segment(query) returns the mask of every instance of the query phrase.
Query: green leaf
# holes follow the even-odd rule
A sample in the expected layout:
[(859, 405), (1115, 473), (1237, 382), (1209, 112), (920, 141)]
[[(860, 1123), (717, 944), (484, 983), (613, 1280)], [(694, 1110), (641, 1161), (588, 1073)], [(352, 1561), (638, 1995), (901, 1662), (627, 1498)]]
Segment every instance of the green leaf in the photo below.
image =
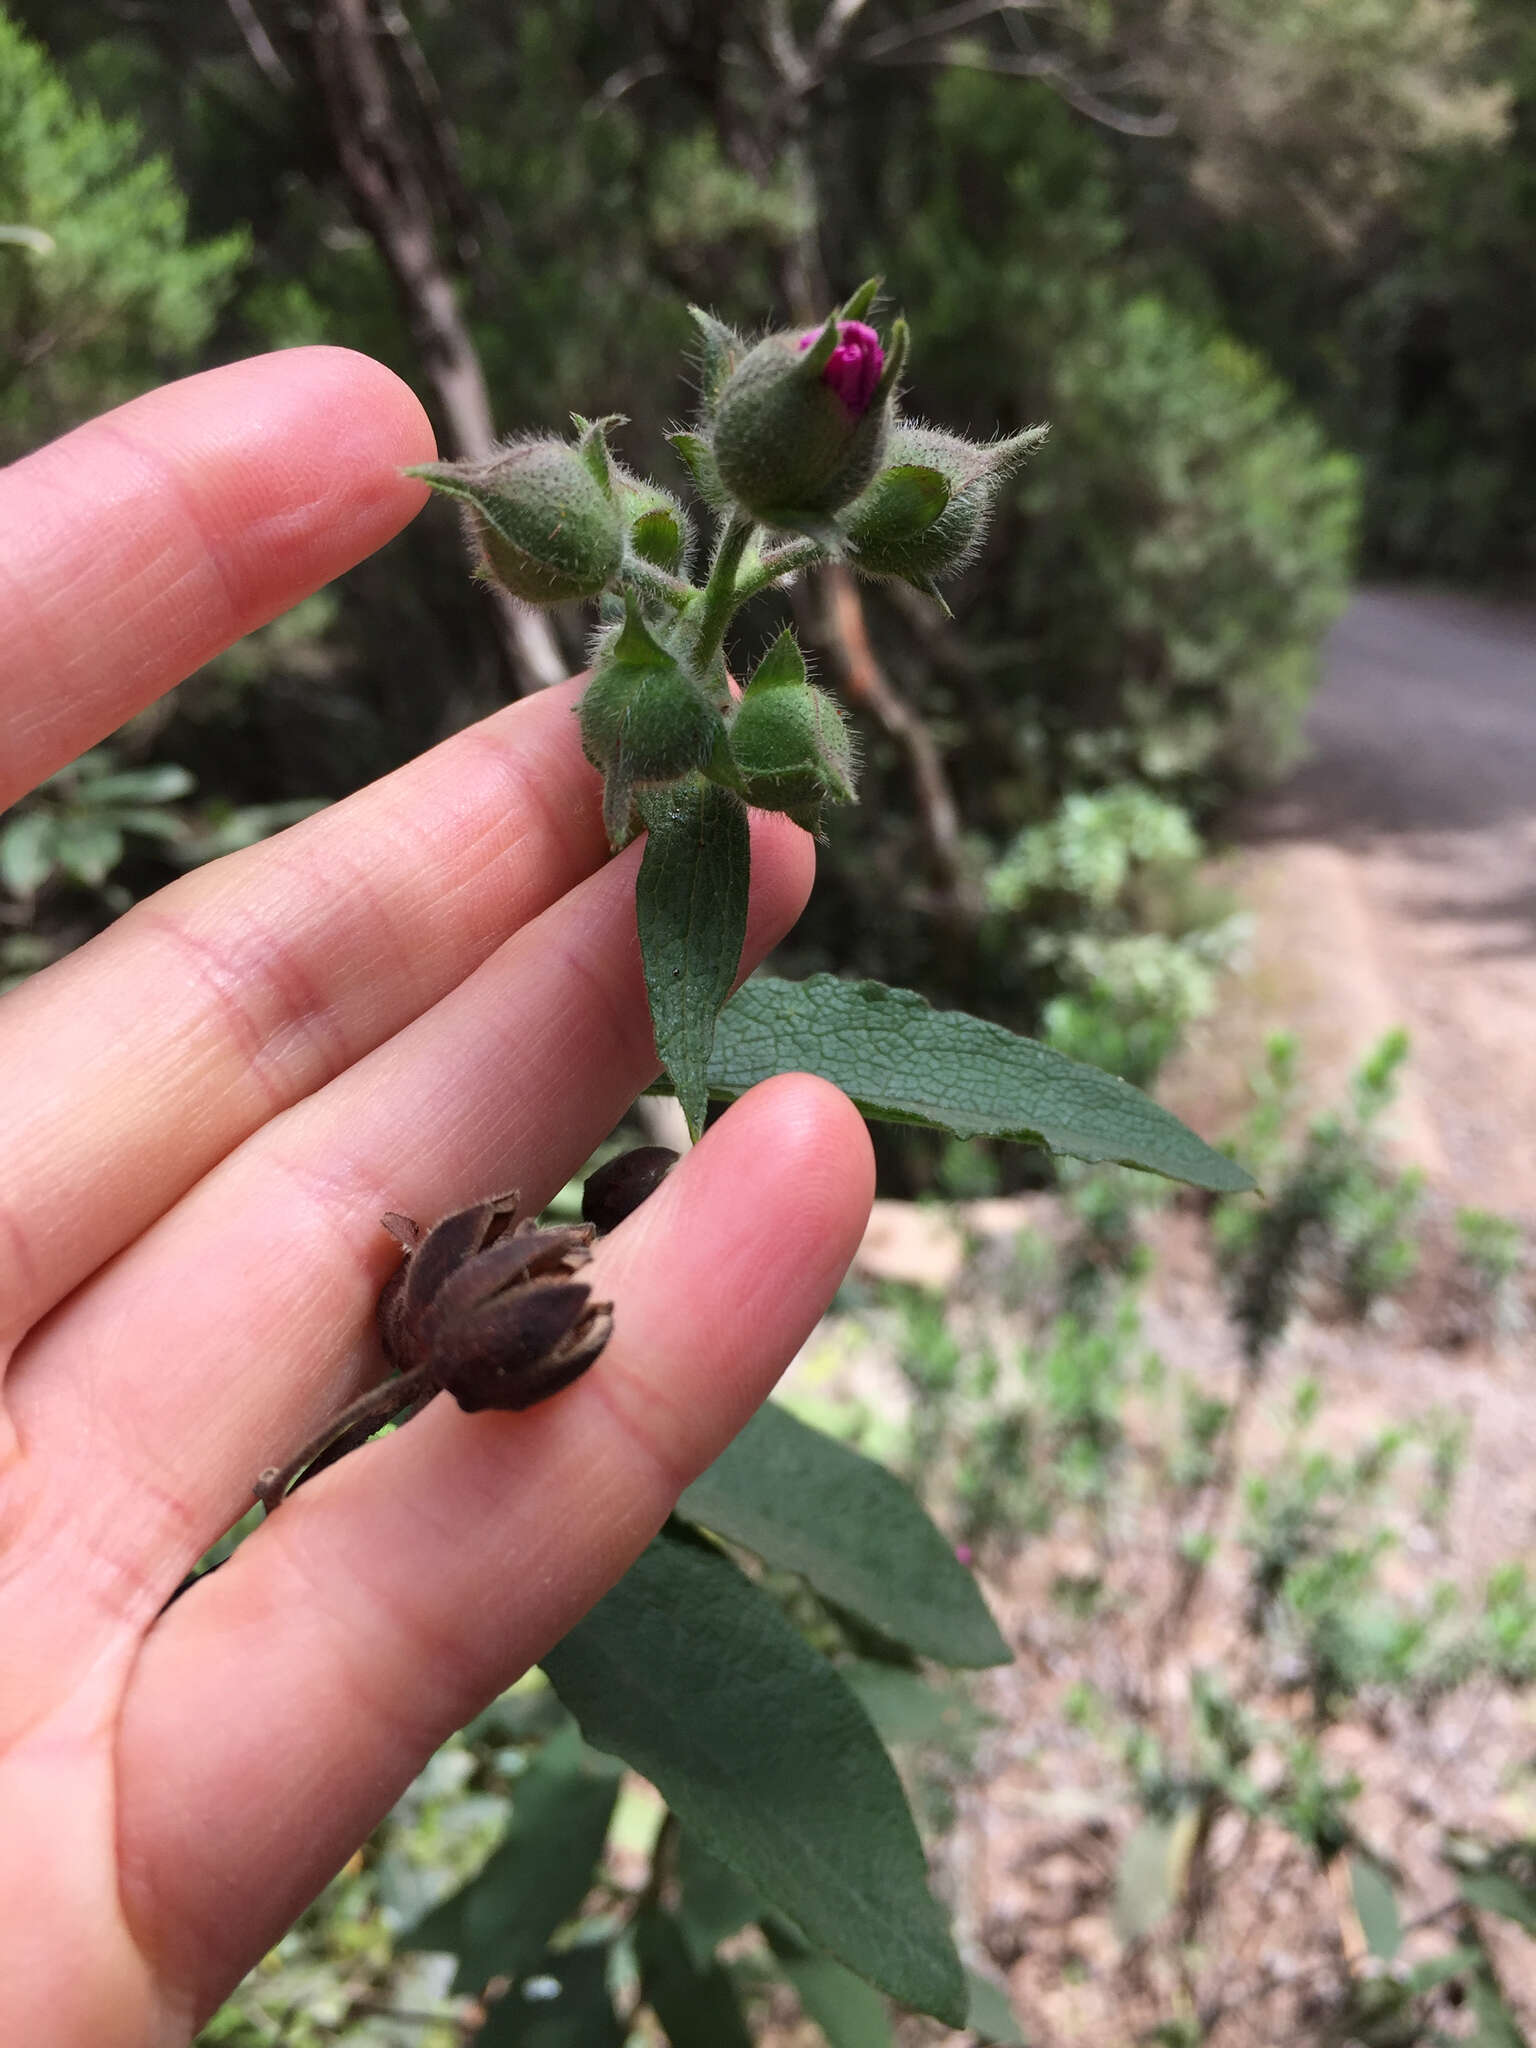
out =
[(750, 842), (745, 810), (737, 796), (713, 783), (689, 781), (667, 787), (642, 805), (649, 832), (636, 889), (637, 924), (658, 1056), (672, 1082), (695, 1140), (701, 1134), (707, 1102), (706, 1077), (718, 1015), (728, 998), (739, 965), (746, 928), (750, 866)]
[(1009, 1662), (1012, 1654), (993, 1621), (973, 1579), (905, 1484), (881, 1466), (770, 1403), (759, 1410), (716, 1462), (684, 1492), (678, 1513), (753, 1552), (775, 1567), (801, 1573), (821, 1595), (900, 1642), (945, 1664), (978, 1667)]
[(1243, 1192), (1254, 1185), (1250, 1175), (1129, 1084), (997, 1025), (957, 1012), (934, 1011), (919, 995), (872, 982), (817, 975), (798, 983), (759, 975), (745, 984), (721, 1014), (708, 1073), (709, 1095), (731, 1101), (770, 1075), (798, 1070), (818, 1074), (840, 1088), (871, 1118), (946, 1130), (957, 1137), (989, 1136), (1031, 1143), (1087, 1161), (1118, 1161), (1216, 1192)]
[(516, 1788), (510, 1832), (476, 1877), (453, 1896), (439, 1904), (401, 1937), (401, 1946), (457, 1956), (456, 1989), (478, 1991), (495, 1975), (520, 1976), (536, 1967), (554, 1930), (577, 1911), (591, 1885), (622, 1775), (612, 1758), (587, 1749), (574, 1725), (567, 1724), (544, 1743)]
[(57, 820), (48, 810), (40, 808), (23, 812), (0, 829), (0, 882), (14, 897), (31, 897), (48, 879), (56, 866)]
[(643, 1998), (664, 2027), (671, 2048), (752, 2048), (752, 2041), (728, 1972), (714, 1960), (698, 1966), (675, 1918), (652, 1909), (641, 1914), (635, 1925), (635, 1944)]
[(1496, 1853), (1485, 1868), (1462, 1872), (1459, 1879), (1460, 1896), (1471, 1906), (1506, 1917), (1536, 1936), (1536, 1843), (1514, 1844)]
[(829, 1664), (811, 1649), (773, 1603), (718, 1551), (696, 1540), (664, 1535), (651, 1544), (627, 1575), (544, 1661), (546, 1673), (592, 1742), (619, 1755), (654, 1784), (700, 1844), (764, 1893), (813, 1942), (901, 2002), (958, 2026), (967, 2006), (963, 1975), (944, 1917), (928, 1891), (925, 1859), (899, 1781), (864, 1712)]
[(1475, 2032), (1459, 2037), (1464, 2048), (1529, 2048), (1527, 2037), (1511, 2011), (1493, 1974), (1486, 1966), (1469, 1977), (1466, 1987), (1468, 2003), (1475, 2020)]
[(868, 1659), (839, 1662), (838, 1671), (863, 1705), (882, 1740), (888, 1745), (931, 1743), (947, 1735), (973, 1729), (985, 1722), (955, 1685), (934, 1685), (914, 1671)]
[(1393, 1887), (1386, 1871), (1374, 1860), (1356, 1853), (1348, 1858), (1354, 1908), (1372, 1955), (1389, 1962), (1396, 1956), (1402, 1942), (1402, 1926)]
[(82, 800), (92, 805), (155, 804), (172, 801), (188, 796), (196, 788), (196, 778), (185, 767), (167, 763), (104, 775), (90, 780), (81, 792)]
[(1200, 1820), (1200, 1806), (1192, 1802), (1182, 1805), (1171, 1818), (1148, 1818), (1139, 1823), (1125, 1842), (1117, 1872), (1112, 1919), (1121, 1942), (1129, 1943), (1146, 1938), (1160, 1925), (1183, 1894)]
[(627, 2033), (615, 2016), (607, 1984), (608, 1946), (585, 1945), (548, 1955), (492, 2005), (487, 2023), (474, 2034), (475, 2048), (623, 2048)]
[(970, 2005), (967, 2026), (987, 2048), (1027, 2048), (1027, 2042), (1004, 1991), (990, 1980), (969, 1968), (966, 1973), (970, 1996)]
[(682, 1830), (678, 1842), (676, 1869), (679, 1892), (678, 1922), (696, 1964), (702, 1966), (711, 1957), (719, 1943), (759, 1918), (764, 1906), (759, 1892), (701, 1846), (691, 1832)]
[(63, 871), (83, 886), (94, 889), (104, 882), (123, 858), (124, 845), (122, 833), (109, 822), (84, 815), (76, 815), (60, 820), (56, 843), (56, 858)]
[(763, 1920), (763, 1931), (784, 1975), (796, 1991), (806, 2015), (820, 2028), (831, 2048), (891, 2048), (893, 2036), (885, 2002), (871, 1987), (831, 1958), (808, 1947), (780, 1917), (771, 1914)]

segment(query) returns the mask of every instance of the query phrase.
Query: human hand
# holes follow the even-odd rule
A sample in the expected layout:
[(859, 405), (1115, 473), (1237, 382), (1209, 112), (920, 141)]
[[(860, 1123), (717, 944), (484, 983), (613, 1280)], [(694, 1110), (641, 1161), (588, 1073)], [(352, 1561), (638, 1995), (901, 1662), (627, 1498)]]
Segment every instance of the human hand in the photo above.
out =
[[(184, 877), (0, 1004), (0, 2039), (58, 2048), (181, 2043), (333, 1873), (441, 1741), (559, 1638), (641, 1550), (684, 1486), (741, 1426), (827, 1301), (859, 1238), (873, 1178), (863, 1124), (842, 1096), (805, 1076), (768, 1082), (732, 1108), (583, 1272), (616, 1315), (608, 1349), (576, 1385), (526, 1413), (465, 1416), (448, 1400), (304, 1486), (218, 1573), (161, 1612), (192, 1561), (250, 1505), (252, 1481), (383, 1371), (371, 1310), (398, 1252), (378, 1220), (389, 1209), (429, 1221), (477, 1197), (516, 1185), (535, 1209), (574, 1170), (656, 1070), (634, 932), (634, 849), (607, 861), (597, 777), (580, 758), (571, 685), (516, 705), (278, 838)], [(0, 808), (225, 646), (385, 542), (426, 498), (398, 469), (432, 455), (428, 425), (405, 387), (368, 359), (320, 348), (249, 361), (154, 393), (12, 467), (0, 480)], [(748, 968), (794, 920), (811, 882), (810, 842), (782, 819), (756, 819)]]

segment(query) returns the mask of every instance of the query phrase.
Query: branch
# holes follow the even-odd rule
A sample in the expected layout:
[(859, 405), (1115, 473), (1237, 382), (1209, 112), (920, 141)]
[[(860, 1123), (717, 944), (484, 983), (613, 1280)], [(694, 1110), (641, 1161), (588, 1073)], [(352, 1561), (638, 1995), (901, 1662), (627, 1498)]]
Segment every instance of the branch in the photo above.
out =
[(846, 567), (831, 564), (823, 574), (827, 605), (827, 634), (841, 667), (844, 690), (849, 700), (867, 711), (906, 755), (913, 791), (935, 878), (948, 900), (949, 911), (963, 924), (975, 923), (982, 909), (980, 895), (965, 863), (959, 814), (936, 742), (918, 713), (896, 692), (882, 670), (870, 642), (860, 596)]
[[(488, 456), (495, 444), (491, 407), (481, 362), (437, 246), (436, 222), (423, 165), (394, 109), (388, 77), (378, 49), (379, 26), (368, 0), (320, 0), (309, 31), (308, 46), (337, 158), (357, 216), (374, 240), (389, 269), (455, 453), (471, 458)], [(563, 678), (567, 668), (547, 623), (498, 592), (494, 612), (503, 655), (516, 688), (523, 694)]]
[[(1059, 53), (1032, 50), (1025, 45), (1023, 16), (1055, 12), (1052, 0), (960, 0), (916, 22), (877, 33), (857, 45), (854, 54), (865, 62), (881, 65), (932, 65), (1034, 79), (1045, 84), (1085, 117), (1121, 133), (1138, 137), (1166, 137), (1178, 125), (1171, 109), (1145, 116), (1112, 104), (1105, 93), (1136, 88), (1135, 68), (1125, 64), (1095, 82), (1084, 77)], [(1012, 51), (980, 50), (947, 40), (957, 31), (991, 20), (1002, 20), (1015, 46)]]
[(855, 20), (867, 4), (867, 0), (828, 0), (828, 6), (812, 40), (810, 61), (818, 83), (825, 78), (827, 71), (838, 55)]
[(271, 85), (281, 92), (290, 92), (294, 82), (291, 74), (260, 20), (251, 0), (225, 0), (229, 11), (240, 30), (252, 59)]
[(958, 4), (942, 9), (912, 24), (892, 28), (872, 36), (859, 45), (856, 54), (870, 61), (880, 61), (892, 54), (920, 42), (970, 26), (980, 21), (1022, 13), (1047, 11), (1051, 0), (958, 0)]
[(666, 75), (671, 68), (667, 60), (658, 54), (652, 54), (620, 68), (609, 75), (595, 97), (604, 106), (614, 104), (636, 86), (651, 79)]
[(394, 42), (403, 69), (410, 82), (422, 120), (445, 212), (454, 228), (461, 262), (468, 270), (479, 255), (477, 208), (466, 179), (458, 139), (435, 76), (412, 26), (396, 0), (381, 0), (381, 25)]

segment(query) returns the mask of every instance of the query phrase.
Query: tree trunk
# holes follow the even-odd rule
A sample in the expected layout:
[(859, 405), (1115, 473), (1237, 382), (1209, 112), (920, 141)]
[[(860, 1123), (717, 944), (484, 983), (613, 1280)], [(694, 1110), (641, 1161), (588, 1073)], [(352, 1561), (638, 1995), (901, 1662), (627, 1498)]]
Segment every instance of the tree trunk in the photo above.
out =
[[(472, 459), (488, 456), (496, 442), (490, 403), (481, 362), (438, 247), (437, 223), (429, 185), (409, 128), (398, 119), (379, 42), (383, 31), (368, 0), (321, 0), (313, 15), (309, 44), (335, 150), (357, 216), (376, 243), (392, 275), (454, 456)], [(497, 590), (492, 598), (503, 657), (515, 692), (523, 695), (562, 679), (568, 670), (546, 621)]]

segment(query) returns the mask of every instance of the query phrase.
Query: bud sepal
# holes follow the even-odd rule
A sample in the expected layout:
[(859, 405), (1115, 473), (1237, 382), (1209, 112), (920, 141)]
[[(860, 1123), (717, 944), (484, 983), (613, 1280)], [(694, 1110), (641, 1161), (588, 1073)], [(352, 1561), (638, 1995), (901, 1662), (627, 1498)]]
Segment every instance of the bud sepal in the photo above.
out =
[(900, 421), (890, 434), (884, 468), (843, 517), (852, 566), (864, 575), (903, 580), (933, 596), (936, 581), (956, 575), (974, 559), (983, 542), (999, 490), (1006, 476), (1043, 440), (1046, 430), (1037, 426), (992, 444), (975, 444), (940, 429)]
[(588, 425), (578, 445), (550, 436), (531, 436), (506, 443), (484, 462), (420, 464), (404, 472), (465, 504), (465, 526), (481, 576), (531, 605), (549, 605), (598, 597), (616, 581), (623, 566), (625, 533), (616, 491), (601, 479), (608, 466), (603, 421)]

